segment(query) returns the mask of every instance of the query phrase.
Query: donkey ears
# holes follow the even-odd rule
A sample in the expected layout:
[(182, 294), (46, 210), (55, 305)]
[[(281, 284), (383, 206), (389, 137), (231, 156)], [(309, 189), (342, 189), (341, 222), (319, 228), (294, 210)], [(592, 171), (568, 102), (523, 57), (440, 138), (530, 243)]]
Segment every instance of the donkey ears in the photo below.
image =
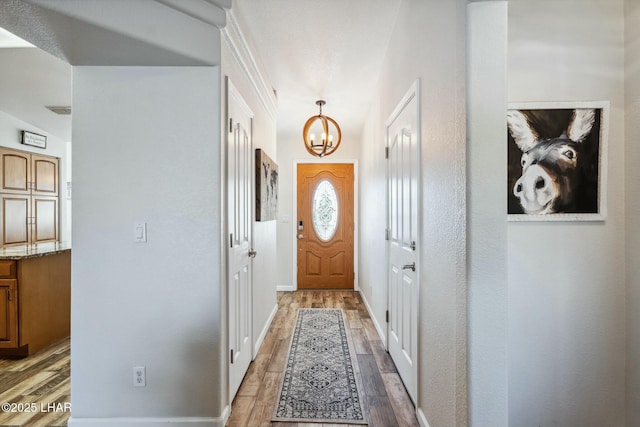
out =
[[(518, 110), (507, 110), (507, 122), (509, 130), (516, 144), (521, 151), (526, 152), (533, 148), (538, 141), (539, 136), (531, 127), (525, 115)], [(583, 142), (591, 131), (595, 122), (595, 109), (575, 109), (571, 121), (567, 127), (566, 134), (569, 139), (577, 143)]]
[(592, 129), (595, 122), (595, 109), (575, 109), (572, 119), (567, 129), (567, 135), (569, 139), (575, 142), (580, 143), (588, 136)]
[(526, 152), (530, 150), (537, 142), (539, 137), (530, 126), (527, 119), (524, 114), (517, 110), (507, 110), (507, 122), (509, 130), (516, 144), (521, 151)]

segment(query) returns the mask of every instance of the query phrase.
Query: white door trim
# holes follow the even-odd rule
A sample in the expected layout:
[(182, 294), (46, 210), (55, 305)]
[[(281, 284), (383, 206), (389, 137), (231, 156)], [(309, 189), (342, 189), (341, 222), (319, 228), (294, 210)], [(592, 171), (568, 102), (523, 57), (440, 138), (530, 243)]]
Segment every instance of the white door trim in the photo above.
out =
[[(293, 159), (293, 177), (292, 181), (293, 187), (293, 197), (292, 220), (290, 226), (295, 228), (292, 237), (293, 257), (292, 261), (293, 281), (292, 289), (285, 289), (288, 290), (298, 290), (297, 277), (297, 228), (297, 198), (297, 172), (298, 164), (316, 164), (320, 163), (335, 164), (353, 164), (354, 170), (354, 264), (354, 272), (355, 276), (354, 285), (354, 291), (358, 291), (359, 271), (358, 265), (359, 253), (359, 199), (358, 178), (359, 174), (358, 169), (358, 160), (354, 159), (332, 159), (326, 158), (322, 159), (314, 158), (308, 159)], [(280, 287), (277, 290), (285, 290)]]

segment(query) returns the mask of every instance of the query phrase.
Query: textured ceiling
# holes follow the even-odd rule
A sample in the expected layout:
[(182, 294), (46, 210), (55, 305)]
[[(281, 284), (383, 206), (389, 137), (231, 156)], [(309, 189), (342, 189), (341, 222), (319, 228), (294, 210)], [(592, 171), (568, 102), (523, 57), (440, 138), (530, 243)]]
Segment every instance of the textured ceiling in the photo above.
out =
[(252, 41), (278, 96), (278, 138), (298, 137), (307, 118), (317, 112), (316, 99), (324, 99), (328, 102), (322, 111), (337, 120), (343, 131), (343, 139), (359, 139), (365, 118), (372, 100), (372, 90), (376, 84), (401, 0), (234, 0), (234, 10), (246, 37)]
[[(360, 139), (364, 120), (372, 100), (372, 91), (376, 84), (401, 0), (234, 0), (234, 12), (246, 36), (256, 48), (259, 57), (278, 96), (278, 139), (299, 138), (304, 124), (308, 117), (317, 113), (316, 99), (327, 100), (324, 112), (338, 121), (343, 129), (343, 141)], [(0, 48), (5, 52), (1, 61), (8, 67), (0, 67), (1, 81), (11, 81), (12, 85), (1, 88), (3, 101), (0, 110), (24, 119), (64, 139), (70, 138), (69, 118), (57, 116), (45, 109), (43, 105), (70, 105), (70, 66), (56, 60), (35, 48), (29, 53)], [(27, 67), (16, 67), (16, 54), (21, 60), (36, 61)], [(20, 42), (0, 32), (0, 44)], [(28, 79), (24, 78), (24, 70), (29, 70)], [(19, 96), (26, 92), (30, 93), (29, 97)], [(53, 86), (59, 93), (52, 93)]]

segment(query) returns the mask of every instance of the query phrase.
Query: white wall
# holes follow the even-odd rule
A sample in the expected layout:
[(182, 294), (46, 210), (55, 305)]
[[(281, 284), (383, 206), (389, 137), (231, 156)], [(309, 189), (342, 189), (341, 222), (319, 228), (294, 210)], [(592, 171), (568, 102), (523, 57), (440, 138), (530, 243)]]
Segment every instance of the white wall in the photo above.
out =
[(526, 426), (621, 426), (625, 424), (625, 240), (624, 29), (623, 0), (514, 0), (509, 2), (508, 49), (508, 100), (512, 102), (609, 100), (611, 105), (608, 162), (607, 217), (605, 222), (508, 223), (509, 337), (509, 425), (513, 427)]
[(502, 1), (471, 3), (468, 8), (467, 105), (468, 110), (467, 185), (467, 241), (469, 301), (469, 425), (483, 427), (508, 426), (507, 332), (508, 324), (507, 314), (508, 310), (506, 203), (504, 194), (506, 171), (506, 152), (503, 143), (506, 132), (505, 108), (506, 100), (506, 65), (507, 3)]
[(465, 37), (466, 1), (404, 0), (401, 5), (370, 112), (364, 130), (360, 169), (361, 187), (361, 251), (360, 282), (362, 291), (372, 307), (372, 314), (383, 327), (387, 301), (384, 232), (385, 227), (384, 208), (386, 166), (384, 159), (384, 123), (416, 79), (421, 79), (422, 166), (423, 172), (423, 230), (418, 243), (421, 247), (419, 350), (419, 382), (417, 406), (423, 423), (428, 422), (431, 427), (461, 425), (466, 422), (466, 302), (465, 261)]
[[(0, 111), (0, 146), (56, 157), (60, 158), (59, 166), (60, 200), (59, 231), (60, 241), (67, 242), (71, 242), (71, 232), (68, 222), (68, 218), (71, 214), (70, 209), (70, 205), (67, 201), (66, 182), (71, 166), (67, 148), (67, 142), (54, 135), (27, 123), (19, 119)], [(47, 136), (47, 148), (45, 149), (24, 145), (20, 143), (22, 130), (25, 130)]]
[[(255, 150), (259, 148), (278, 164), (276, 140), (276, 101), (273, 92), (269, 90), (270, 86), (265, 79), (264, 74), (249, 49), (234, 16), (230, 14), (228, 24), (223, 33), (222, 56), (222, 76), (228, 76), (254, 114), (253, 125), (253, 141)], [(253, 260), (253, 332), (254, 350), (260, 345), (277, 307), (277, 296), (276, 292), (277, 274), (276, 220), (264, 222), (254, 222), (254, 248), (258, 254)], [(280, 188), (284, 184), (280, 181)]]
[[(367, 142), (361, 146), (359, 174), (360, 184), (360, 247), (359, 260), (360, 274), (359, 285), (361, 294), (370, 306), (372, 318), (383, 333), (381, 337), (386, 343), (387, 327), (385, 320), (385, 314), (388, 300), (386, 254), (385, 228), (387, 228), (386, 209), (387, 184), (386, 179), (387, 165), (385, 160), (386, 132), (384, 124), (393, 110), (390, 100), (388, 108), (392, 109), (382, 113), (383, 106), (378, 102), (372, 105), (367, 117), (363, 130), (363, 141)], [(404, 93), (402, 93), (396, 102), (400, 102)], [(408, 85), (405, 90), (409, 89)]]
[[(221, 350), (223, 320), (221, 316), (221, 219), (220, 72), (218, 67), (75, 67), (73, 74), (74, 206), (72, 270), (72, 426), (86, 426), (100, 421), (127, 426), (139, 421), (151, 425), (215, 425), (223, 414), (224, 404), (220, 391), (226, 359)], [(146, 366), (147, 388), (133, 388), (132, 366)], [(138, 221), (147, 221), (148, 243), (134, 243), (134, 224)]]
[[(300, 163), (308, 162), (337, 163), (353, 160), (357, 161), (359, 157), (360, 141), (343, 134), (343, 138), (340, 146), (336, 152), (329, 156), (320, 160), (307, 152), (302, 137), (302, 128), (305, 124), (301, 122), (299, 135), (278, 134), (277, 148), (278, 152), (279, 180), (278, 220), (277, 229), (277, 251), (278, 286), (282, 289), (294, 290), (294, 285), (297, 281), (295, 264), (296, 248), (294, 237), (297, 231), (296, 227), (297, 221), (294, 203), (296, 174), (294, 162), (300, 160)], [(340, 123), (340, 118), (332, 116), (329, 102), (322, 111)], [(309, 117), (317, 114), (317, 107), (312, 103), (309, 107)]]
[(638, 195), (640, 191), (640, 143), (640, 122), (638, 118), (640, 114), (640, 2), (633, 0), (625, 0), (625, 7), (625, 160), (625, 189), (626, 215), (625, 232), (626, 236), (627, 328), (627, 361), (626, 365), (627, 397), (626, 426), (640, 426), (640, 262), (640, 215), (640, 199)]

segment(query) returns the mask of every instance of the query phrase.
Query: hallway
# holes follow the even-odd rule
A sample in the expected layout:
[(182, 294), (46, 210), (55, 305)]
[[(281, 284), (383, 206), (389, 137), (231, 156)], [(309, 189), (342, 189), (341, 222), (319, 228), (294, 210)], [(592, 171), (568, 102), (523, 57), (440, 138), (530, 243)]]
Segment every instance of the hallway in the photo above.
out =
[[(419, 425), (414, 414), (415, 410), (390, 358), (380, 339), (358, 292), (344, 291), (297, 291), (295, 292), (278, 292), (278, 311), (256, 358), (251, 364), (233, 403), (231, 416), (226, 427), (259, 427), (263, 426), (286, 427), (326, 427), (330, 424), (271, 423), (271, 420), (282, 374), (284, 370), (291, 336), (295, 322), (297, 308), (340, 308), (344, 310), (355, 351), (356, 367), (359, 371), (363, 387), (363, 398), (365, 409), (369, 414), (369, 427), (415, 427)], [(352, 425), (340, 424), (345, 427)]]

